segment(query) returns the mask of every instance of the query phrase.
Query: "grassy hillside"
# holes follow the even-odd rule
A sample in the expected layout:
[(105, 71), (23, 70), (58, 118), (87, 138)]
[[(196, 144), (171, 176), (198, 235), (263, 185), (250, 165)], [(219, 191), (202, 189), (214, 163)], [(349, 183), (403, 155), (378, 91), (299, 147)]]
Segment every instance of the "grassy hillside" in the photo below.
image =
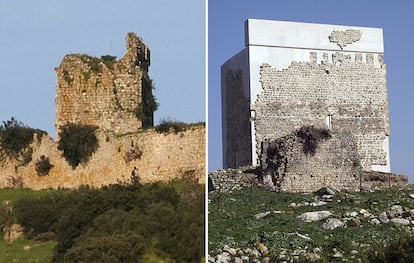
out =
[[(377, 251), (381, 251), (385, 245), (402, 237), (407, 237), (412, 235), (414, 224), (410, 224), (405, 226), (390, 222), (386, 223), (379, 222), (379, 215), (384, 212), (391, 217), (414, 220), (414, 199), (410, 196), (414, 191), (398, 189), (393, 189), (368, 193), (351, 193), (345, 192), (337, 193), (330, 198), (326, 204), (318, 203), (320, 197), (315, 194), (278, 193), (256, 188), (250, 189), (245, 188), (229, 193), (222, 193), (219, 197), (216, 192), (209, 194), (209, 215), (208, 219), (209, 235), (208, 248), (210, 256), (223, 255), (232, 257), (246, 255), (253, 249), (265, 252), (256, 256), (260, 258), (269, 257), (271, 262), (277, 262), (285, 260), (306, 261), (313, 259), (318, 262), (333, 262), (346, 260), (352, 262), (367, 262), (368, 257)], [(340, 220), (344, 225), (335, 229), (325, 229), (321, 226), (326, 223), (327, 219), (311, 222), (303, 222), (296, 217), (306, 212), (325, 210), (333, 213), (329, 218)], [(323, 204), (319, 206), (312, 206), (316, 204)], [(231, 255), (236, 252), (240, 255)], [(394, 213), (394, 209), (400, 210)]]
[(41, 263), (45, 263), (52, 262), (53, 254), (53, 250), (57, 242), (52, 241), (44, 242), (36, 242), (25, 239), (20, 239), (12, 243), (8, 243), (1, 239), (0, 242), (0, 262), (3, 263), (13, 262), (32, 263), (37, 262)]

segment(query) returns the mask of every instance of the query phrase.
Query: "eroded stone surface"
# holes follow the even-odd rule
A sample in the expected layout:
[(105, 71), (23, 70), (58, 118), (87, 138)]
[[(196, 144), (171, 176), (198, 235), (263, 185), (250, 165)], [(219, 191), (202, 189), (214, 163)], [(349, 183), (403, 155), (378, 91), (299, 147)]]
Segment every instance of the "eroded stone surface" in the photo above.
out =
[[(127, 53), (118, 62), (109, 56), (105, 59), (96, 58), (83, 54), (74, 54), (66, 55), (59, 66), (55, 69), (57, 77), (56, 106), (56, 115), (55, 124), (57, 137), (59, 133), (60, 127), (68, 123), (77, 123), (97, 126), (106, 131), (112, 131), (118, 133), (125, 133), (135, 131), (142, 126), (143, 118), (137, 118), (136, 113), (139, 107), (145, 104), (144, 100), (152, 96), (152, 90), (148, 86), (148, 67), (150, 63), (149, 49), (135, 33), (129, 33), (126, 38)], [(147, 117), (151, 126), (153, 117), (151, 112)]]

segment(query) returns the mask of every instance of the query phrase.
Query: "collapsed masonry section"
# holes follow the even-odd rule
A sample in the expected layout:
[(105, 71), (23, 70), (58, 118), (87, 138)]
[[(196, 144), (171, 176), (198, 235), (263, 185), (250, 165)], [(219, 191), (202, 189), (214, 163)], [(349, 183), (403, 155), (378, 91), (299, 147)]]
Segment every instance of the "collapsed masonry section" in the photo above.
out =
[(148, 73), (148, 68), (150, 64), (150, 53), (148, 48), (135, 33), (128, 33), (126, 37), (126, 54), (118, 61), (113, 56), (104, 56), (97, 58), (81, 54), (71, 54), (64, 57), (60, 65), (55, 69), (57, 76), (56, 107), (55, 127), (58, 138), (60, 127), (68, 123), (73, 123), (98, 126), (101, 130), (119, 133), (126, 133), (135, 131), (143, 126), (153, 126), (153, 113), (157, 105), (152, 94), (152, 85)]
[[(389, 160), (388, 145), (389, 125), (385, 66), (380, 58), (381, 65), (374, 65), (372, 54), (367, 54), (364, 62), (359, 58), (363, 55), (356, 53), (351, 61), (351, 57), (338, 52), (332, 55), (332, 60), (327, 60), (317, 63), (316, 53), (310, 52), (310, 62), (293, 62), (288, 68), (280, 70), (272, 67), (267, 64), (263, 64), (260, 70), (262, 90), (252, 108), (255, 112), (256, 150), (259, 156), (263, 151), (262, 147), (263, 143), (284, 138), (302, 126), (312, 126), (332, 130), (332, 137), (326, 147), (316, 157), (312, 156), (307, 157), (295, 155), (289, 159), (289, 169), (284, 173), (286, 177), (299, 179), (298, 184), (306, 178), (317, 174), (326, 180), (336, 181), (332, 176), (339, 176), (337, 180), (345, 180), (349, 175), (347, 165), (358, 163), (365, 172), (381, 168), (389, 173)], [(358, 160), (350, 160), (349, 155), (358, 156)], [(344, 150), (355, 151), (344, 155)], [(347, 169), (338, 170), (341, 165)], [(355, 143), (355, 147), (349, 147)]]

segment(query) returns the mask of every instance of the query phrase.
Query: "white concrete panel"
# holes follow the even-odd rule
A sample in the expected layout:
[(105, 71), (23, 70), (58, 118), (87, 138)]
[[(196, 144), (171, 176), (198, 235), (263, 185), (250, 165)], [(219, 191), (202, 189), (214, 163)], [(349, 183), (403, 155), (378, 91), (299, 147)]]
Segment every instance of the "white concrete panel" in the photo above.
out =
[(249, 55), (247, 47), (228, 60), (222, 65), (221, 69), (222, 83), (222, 88), (223, 86), (223, 78), (228, 69), (235, 71), (240, 70), (242, 71), (242, 78), (244, 91), (244, 95), (246, 98), (250, 98), (250, 81), (249, 76), (250, 78), (249, 59)]
[(386, 155), (387, 165), (372, 165), (371, 168), (373, 171), (377, 171), (382, 172), (389, 173), (391, 172), (390, 161), (389, 141), (389, 136), (386, 136), (386, 137), (383, 142), (383, 149), (386, 153)]
[[(226, 98), (227, 94), (226, 85), (226, 74), (228, 70), (232, 70), (234, 72), (238, 70), (242, 70), (242, 81), (244, 90), (243, 90), (245, 98), (250, 98), (250, 82), (249, 61), (248, 63), (249, 56), (247, 48), (245, 48), (237, 54), (224, 63), (221, 67), (221, 89), (222, 111), (222, 134), (223, 136), (227, 133), (227, 129), (226, 114), (227, 116), (226, 107)], [(227, 167), (226, 162), (227, 164), (227, 142), (223, 137), (222, 142), (223, 158), (223, 167)]]
[(359, 41), (347, 45), (343, 50), (348, 51), (384, 53), (383, 40), (383, 32), (381, 28), (372, 28), (352, 26), (347, 26), (323, 24), (304, 23), (280, 21), (276, 21), (252, 19), (246, 20), (246, 46), (261, 46), (278, 47), (295, 48), (316, 49), (338, 51), (342, 49), (337, 44), (329, 42), (329, 35), (334, 31), (345, 31), (348, 29), (354, 29), (363, 32)]

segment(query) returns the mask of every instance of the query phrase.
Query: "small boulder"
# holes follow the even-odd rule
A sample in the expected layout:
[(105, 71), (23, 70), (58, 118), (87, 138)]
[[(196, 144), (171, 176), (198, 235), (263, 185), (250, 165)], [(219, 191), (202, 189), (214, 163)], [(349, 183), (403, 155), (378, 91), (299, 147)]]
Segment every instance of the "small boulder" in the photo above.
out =
[(255, 217), (256, 219), (260, 219), (265, 217), (269, 215), (271, 212), (267, 211), (267, 212), (256, 214)]
[(386, 224), (389, 223), (390, 220), (389, 219), (386, 213), (387, 212), (383, 212), (381, 213), (380, 213), (378, 217), (381, 222), (382, 223)]
[(321, 188), (315, 192), (316, 195), (321, 196), (328, 195), (332, 195), (332, 196), (336, 194), (335, 190), (331, 189), (333, 188), (327, 187), (323, 187)]
[(217, 255), (216, 259), (216, 263), (230, 263), (231, 261), (231, 257), (229, 253), (227, 252), (222, 252), (221, 254)]
[(309, 237), (305, 235), (298, 233), (296, 233), (297, 236), (306, 240), (312, 241), (310, 240), (313, 240)]
[(374, 218), (370, 220), (370, 223), (374, 225), (380, 225), (381, 223), (382, 222), (378, 219), (376, 218)]
[(411, 223), (410, 220), (402, 218), (392, 218), (390, 221), (395, 224), (398, 225), (409, 225)]
[(358, 212), (354, 211), (350, 213), (350, 216), (353, 217), (357, 217), (358, 216)]
[(307, 212), (297, 216), (298, 219), (304, 222), (308, 222), (319, 221), (328, 217), (332, 215), (332, 213), (328, 211), (315, 211), (313, 212)]
[(8, 242), (12, 242), (18, 239), (23, 236), (24, 232), (23, 230), (24, 230), (22, 226), (18, 224), (12, 224), (11, 226), (7, 227), (4, 228), (4, 234), (3, 239)]
[(351, 221), (351, 225), (358, 227), (362, 226), (361, 225), (361, 220), (358, 218), (352, 218)]
[(393, 205), (390, 209), (390, 214), (391, 212), (394, 216), (392, 217), (397, 217), (402, 215), (403, 214), (403, 210), (402, 206), (398, 205)]
[(228, 252), (230, 255), (235, 256), (237, 252), (236, 249), (230, 247), (226, 245), (225, 245), (223, 249), (224, 252)]
[(322, 226), (322, 228), (332, 230), (336, 229), (336, 228), (344, 226), (344, 222), (341, 221), (341, 220), (333, 218), (329, 218)]
[(263, 243), (259, 242), (258, 242), (256, 246), (257, 250), (259, 251), (262, 256), (266, 256), (268, 253), (268, 249)]
[(366, 218), (371, 216), (371, 215), (367, 210), (363, 209), (362, 208), (359, 212), (362, 216)]
[(319, 261), (321, 259), (320, 255), (319, 255), (315, 253), (306, 253), (305, 255), (304, 253), (304, 257), (307, 263), (308, 262), (312, 262)]
[(333, 195), (323, 195), (321, 198), (321, 200), (328, 202), (332, 202), (333, 200)]
[(325, 201), (318, 201), (310, 203), (310, 206), (320, 206), (325, 205), (328, 203)]

